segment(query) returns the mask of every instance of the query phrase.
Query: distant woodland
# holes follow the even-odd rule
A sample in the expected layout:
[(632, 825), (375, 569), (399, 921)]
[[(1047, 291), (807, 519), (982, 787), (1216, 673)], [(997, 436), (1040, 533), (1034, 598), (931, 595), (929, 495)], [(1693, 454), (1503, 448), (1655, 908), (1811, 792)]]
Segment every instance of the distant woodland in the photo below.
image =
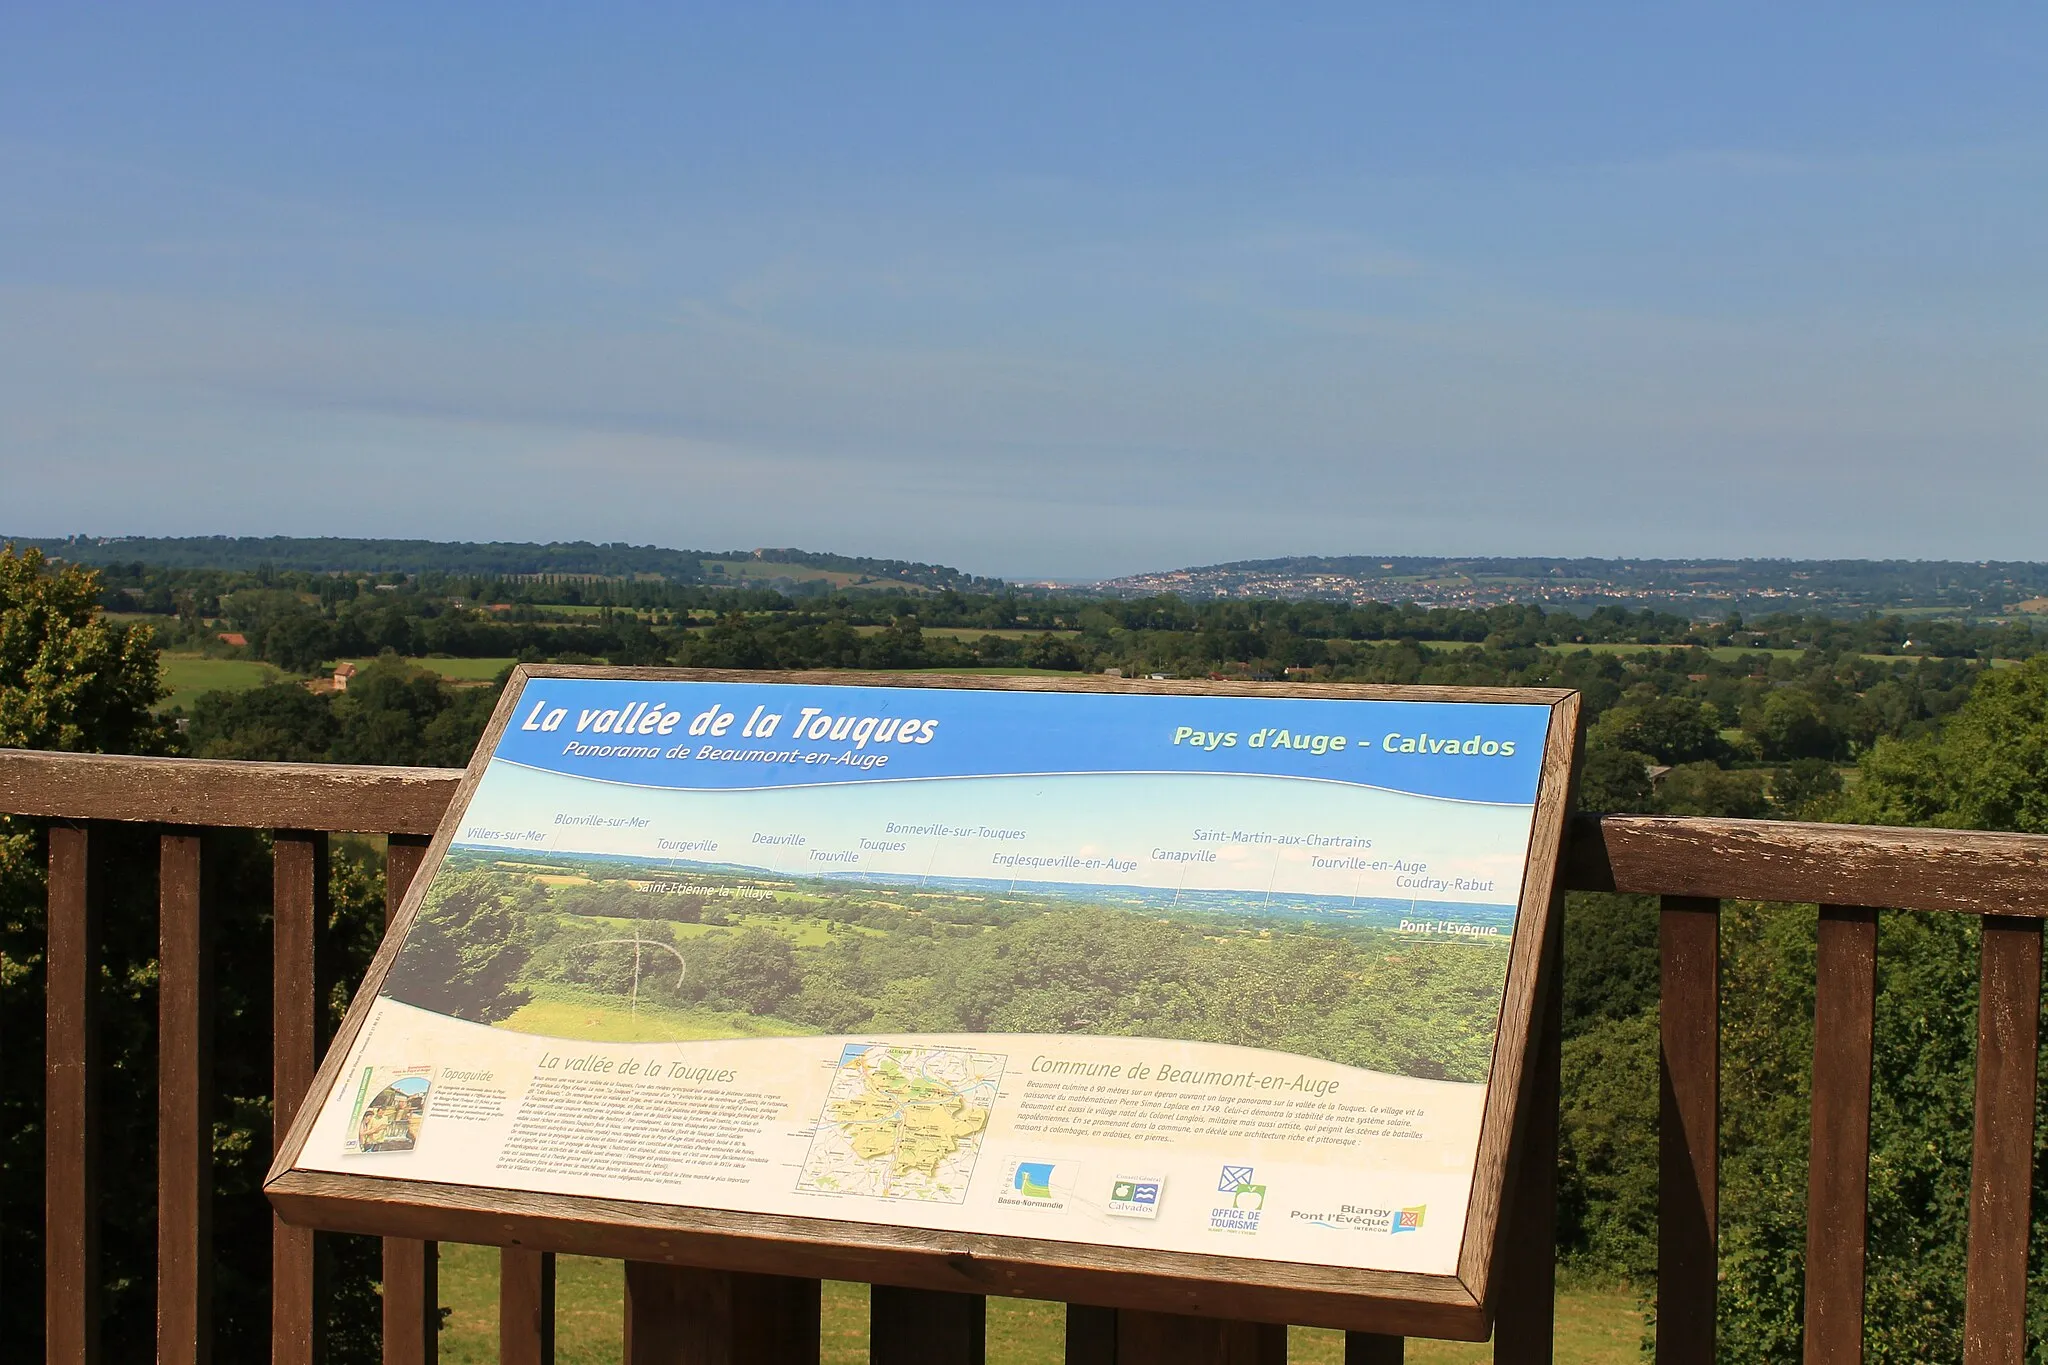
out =
[[(511, 663), (519, 658), (754, 668), (1019, 669), (1147, 675), (1576, 687), (1590, 724), (1580, 802), (1589, 809), (2048, 832), (2048, 617), (1894, 612), (1696, 615), (1618, 606), (1582, 611), (1522, 604), (1466, 609), (1409, 604), (1022, 593), (991, 584), (761, 583), (734, 558), (726, 586), (572, 571), (543, 575), (122, 561), (96, 573), (0, 551), (0, 746), (314, 761), (456, 764), (467, 760)], [(1894, 913), (1880, 919), (1866, 1360), (1960, 1360), (1978, 949), (1972, 917)], [(1812, 907), (1731, 903), (1723, 913), (1722, 1355), (1733, 1362), (1798, 1360), (1816, 919)], [(1658, 1089), (1656, 905), (1645, 897), (1577, 895), (1567, 907), (1559, 1238), (1569, 1267), (1654, 1292)], [(263, 1351), (269, 1216), (258, 1191), (269, 1134), (268, 866), (263, 834), (243, 831), (221, 841), (216, 1147), (223, 1359)], [(123, 1078), (108, 1118), (106, 1332), (110, 1359), (146, 1355), (151, 1337), (154, 844), (116, 830), (104, 949), (107, 1057)], [(829, 1006), (872, 1023), (960, 1003), (915, 994), (924, 973), (979, 971), (967, 936), (867, 938), (855, 925), (810, 945), (738, 916), (726, 924), (668, 925), (675, 942), (701, 929), (702, 979), (676, 993), (676, 1010), (770, 1006), (826, 1028)], [(0, 1021), (12, 1065), (0, 1070), (0, 1281), (33, 1285), (40, 1277), (43, 834), (32, 822), (0, 821)], [(332, 1022), (381, 931), (381, 875), (374, 845), (339, 839), (321, 958)], [(505, 989), (615, 989), (625, 959), (536, 947), (530, 959), (507, 965)], [(335, 1239), (336, 1309), (374, 1322), (375, 1243)], [(1315, 999), (1316, 970), (1273, 949), (1269, 977), (1280, 999)], [(166, 690), (176, 669), (241, 669), (239, 684)], [(8, 1295), (0, 1330), (29, 1343), (38, 1328), (26, 1296)], [(2048, 1265), (2048, 1182), (2036, 1174), (2034, 1261)], [(373, 1333), (335, 1341), (334, 1364), (377, 1359)], [(597, 920), (567, 898), (547, 911), (594, 935)], [(2048, 1296), (2033, 1295), (2030, 1341), (2048, 1341)], [(361, 666), (338, 692), (331, 669), (346, 658)]]

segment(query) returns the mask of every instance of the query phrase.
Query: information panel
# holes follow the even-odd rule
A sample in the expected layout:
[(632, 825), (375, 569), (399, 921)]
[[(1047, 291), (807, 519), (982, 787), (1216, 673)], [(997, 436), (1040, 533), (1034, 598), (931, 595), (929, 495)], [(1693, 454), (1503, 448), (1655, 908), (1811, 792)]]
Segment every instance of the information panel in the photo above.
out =
[(291, 1164), (301, 1170), (1123, 1248), (1441, 1275), (1458, 1271), (1558, 693), (1529, 701), (1380, 700), (1361, 695), (1019, 690), (978, 679), (915, 687), (653, 676), (532, 676), (508, 700), (437, 845), (399, 946), (326, 1082)]

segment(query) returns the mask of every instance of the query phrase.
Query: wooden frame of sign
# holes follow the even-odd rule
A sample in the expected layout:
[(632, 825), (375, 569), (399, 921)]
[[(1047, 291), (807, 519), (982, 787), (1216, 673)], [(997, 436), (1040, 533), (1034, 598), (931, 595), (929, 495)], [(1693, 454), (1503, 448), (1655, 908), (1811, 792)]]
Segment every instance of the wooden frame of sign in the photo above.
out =
[[(1531, 1085), (1537, 1019), (1551, 989), (1544, 949), (1563, 906), (1559, 869), (1579, 750), (1579, 694), (1567, 690), (932, 675), (825, 672), (786, 673), (523, 665), (515, 669), (467, 772), (266, 1179), (264, 1190), (284, 1222), (326, 1230), (521, 1248), (737, 1271), (882, 1283), (918, 1289), (1013, 1296), (1400, 1335), (1482, 1340), (1491, 1332), (1504, 1206), (1516, 1176), (1522, 1101)], [(845, 686), (1540, 705), (1550, 712), (1456, 1275), (1390, 1272), (1181, 1251), (1164, 1251), (588, 1197), (297, 1168), (299, 1158), (490, 760), (529, 682), (551, 677)]]

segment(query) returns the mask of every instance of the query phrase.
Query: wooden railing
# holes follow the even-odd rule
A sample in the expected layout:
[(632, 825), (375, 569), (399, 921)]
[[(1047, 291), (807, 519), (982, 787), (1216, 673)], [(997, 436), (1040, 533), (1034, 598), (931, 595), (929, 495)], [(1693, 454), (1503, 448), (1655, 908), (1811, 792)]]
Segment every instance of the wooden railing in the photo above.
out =
[[(1656, 1358), (1665, 1365), (1707, 1365), (1714, 1360), (1719, 1101), (1719, 904), (1724, 898), (1819, 904), (1804, 1352), (1811, 1363), (1861, 1360), (1877, 916), (1881, 909), (1978, 914), (1983, 924), (1965, 1336), (1967, 1365), (2017, 1364), (2024, 1356), (2043, 916), (2048, 914), (2048, 837), (1722, 820), (1605, 816), (1575, 823), (1566, 868), (1570, 889), (1660, 895), (1662, 1084)], [(49, 1361), (97, 1360), (94, 985), (98, 947), (95, 821), (159, 825), (158, 1359), (180, 1365), (208, 1360), (210, 1133), (208, 1099), (211, 939), (204, 829), (239, 826), (275, 832), (273, 1085), (281, 1134), (317, 1063), (313, 948), (327, 874), (327, 831), (387, 834), (387, 910), (401, 898), (460, 775), (456, 771), (101, 757), (0, 750), (0, 812), (48, 820), (46, 1331)], [(817, 1281), (635, 1261), (626, 1267), (626, 1358), (631, 1362), (816, 1361), (820, 1342)], [(1068, 1309), (1068, 1362), (1264, 1362), (1285, 1359), (1284, 1327), (1074, 1305)], [(1497, 1362), (1551, 1360), (1552, 1188), (1538, 1179), (1514, 1192), (1494, 1338)], [(985, 1324), (981, 1297), (875, 1286), (871, 1299), (871, 1359), (883, 1362), (973, 1362), (982, 1359)], [(384, 1359), (393, 1364), (434, 1360), (437, 1314), (432, 1243), (387, 1238), (384, 1253)], [(317, 1358), (313, 1234), (277, 1223), (272, 1233), (272, 1360), (306, 1363)], [(536, 1363), (552, 1360), (552, 1258), (512, 1247), (501, 1258), (501, 1360)], [(1539, 1048), (1525, 1170), (1555, 1169), (1558, 990)], [(1399, 1362), (1401, 1338), (1351, 1333), (1347, 1361)]]

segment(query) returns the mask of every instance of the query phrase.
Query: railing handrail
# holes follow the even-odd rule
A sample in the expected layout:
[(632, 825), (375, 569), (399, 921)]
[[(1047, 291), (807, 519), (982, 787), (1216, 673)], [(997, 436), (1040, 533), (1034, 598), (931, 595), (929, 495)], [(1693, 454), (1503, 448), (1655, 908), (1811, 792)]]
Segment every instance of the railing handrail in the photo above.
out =
[[(1894, 909), (2048, 916), (2048, 835), (1671, 816), (1593, 815), (1573, 820), (1565, 870), (1567, 888), (1713, 898), (1878, 906)], [(460, 769), (142, 757), (0, 749), (0, 814), (68, 820), (433, 834), (463, 774)]]
[[(1660, 895), (1660, 1162), (1657, 1358), (1662, 1365), (1711, 1365), (1716, 1349), (1721, 901), (1741, 899), (1819, 904), (1805, 1326), (1808, 1359), (1859, 1359), (1861, 1352), (1877, 924), (1880, 910), (1945, 911), (1983, 916), (1965, 1327), (1965, 1365), (2018, 1361), (2025, 1344), (2043, 918), (2048, 918), (2048, 835), (1609, 814), (1573, 820), (1563, 877), (1567, 889)], [(314, 1065), (313, 945), (331, 831), (387, 834), (387, 908), (402, 896), (462, 779), (461, 770), (134, 757), (0, 749), (0, 814), (51, 819), (46, 1130), (50, 1358), (93, 1358), (98, 1280), (91, 1236), (99, 1197), (88, 1159), (98, 1121), (91, 1087), (99, 821), (162, 825), (159, 897), (163, 938), (158, 1067), (195, 1078), (159, 1095), (159, 1303), (201, 1303), (209, 1175), (204, 1036), (210, 965), (198, 826), (276, 830), (273, 1054), (277, 1095), (300, 1094)], [(818, 1282), (651, 1264), (629, 1265), (625, 1313), (632, 1360), (654, 1359), (684, 1322), (716, 1308), (737, 1332), (777, 1330), (804, 1349), (743, 1349), (737, 1335), (704, 1358), (816, 1358)], [(1252, 1323), (1208, 1323), (1167, 1313), (1073, 1307), (1068, 1318), (1069, 1361), (1124, 1355), (1204, 1365), (1283, 1352), (1283, 1329)], [(979, 1362), (982, 1318), (970, 1296), (890, 1289), (872, 1300), (875, 1359)], [(1501, 1294), (1495, 1359), (1509, 1365), (1551, 1362), (1550, 1192), (1540, 1179), (1516, 1193), (1528, 1233), (1513, 1240), (1522, 1294)], [(431, 1244), (387, 1236), (384, 1266), (386, 1359), (429, 1359), (436, 1324)], [(278, 1225), (273, 1260), (274, 1358), (305, 1363), (317, 1357), (311, 1234)], [(501, 1342), (507, 1359), (543, 1360), (550, 1336), (552, 1277), (541, 1256), (513, 1247), (503, 1252)], [(1538, 1053), (1525, 1165), (1541, 1173), (1554, 1165), (1560, 1023), (1554, 994)], [(182, 1313), (159, 1320), (160, 1358), (193, 1363), (205, 1357), (204, 1314)], [(1399, 1339), (1351, 1333), (1347, 1360), (1401, 1360)], [(933, 1324), (950, 1324), (945, 1349), (931, 1348)]]

